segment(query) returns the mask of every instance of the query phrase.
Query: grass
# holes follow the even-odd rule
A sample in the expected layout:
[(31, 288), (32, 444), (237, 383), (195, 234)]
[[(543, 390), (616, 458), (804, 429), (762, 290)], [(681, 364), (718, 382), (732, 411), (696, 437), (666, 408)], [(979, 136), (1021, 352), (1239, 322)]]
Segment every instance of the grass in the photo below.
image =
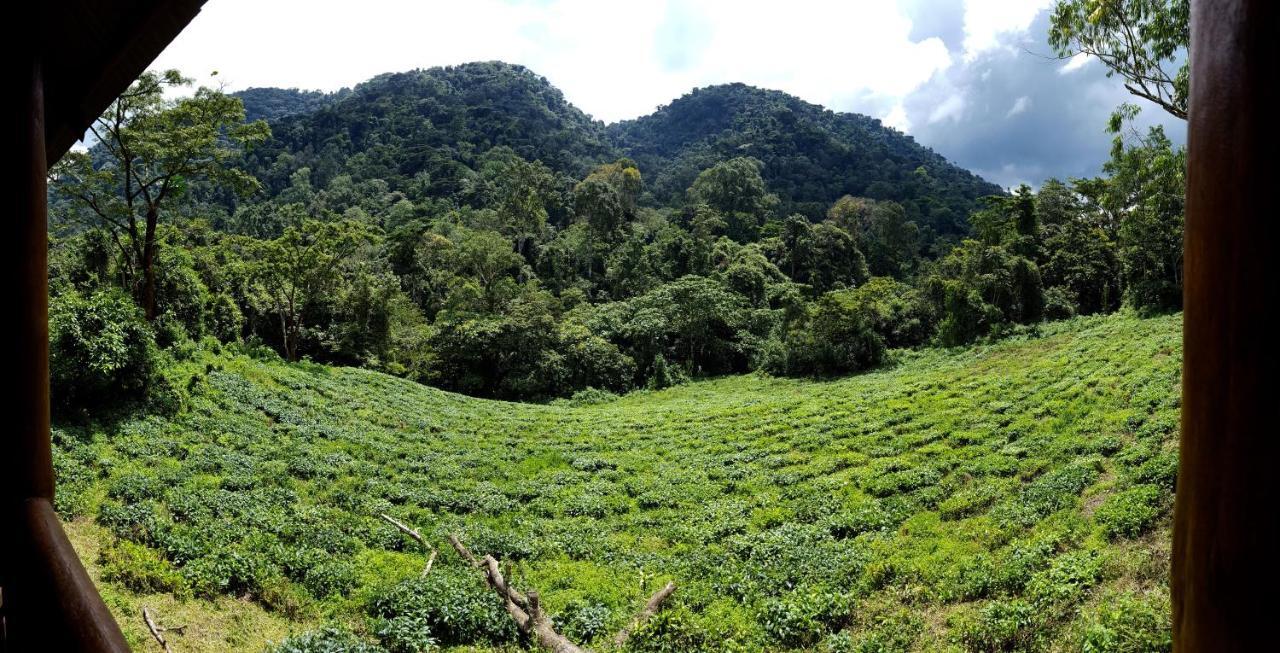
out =
[[(444, 543), (455, 532), (474, 550), (509, 561), (516, 586), (538, 589), (561, 629), (598, 648), (668, 579), (680, 586), (668, 608), (630, 641), (632, 650), (826, 650), (1168, 650), (1167, 560), (1178, 423), (1180, 315), (1147, 319), (1119, 315), (1048, 324), (1043, 333), (970, 348), (898, 352), (893, 366), (826, 383), (740, 375), (585, 406), (512, 404), (463, 397), (368, 371), (269, 361), (200, 349), (168, 373), (188, 395), (185, 410), (173, 417), (139, 415), (105, 425), (61, 425), (55, 433), (60, 508), (77, 547), (135, 647), (149, 645), (138, 610), (146, 604), (165, 622), (191, 625), (174, 639), (175, 650), (260, 650), (293, 634), (336, 623), (350, 637), (391, 650), (472, 650), (516, 650), (526, 647), (478, 579)], [(375, 515), (384, 511), (418, 528), (442, 550), (435, 571), (420, 580), (425, 553)]]

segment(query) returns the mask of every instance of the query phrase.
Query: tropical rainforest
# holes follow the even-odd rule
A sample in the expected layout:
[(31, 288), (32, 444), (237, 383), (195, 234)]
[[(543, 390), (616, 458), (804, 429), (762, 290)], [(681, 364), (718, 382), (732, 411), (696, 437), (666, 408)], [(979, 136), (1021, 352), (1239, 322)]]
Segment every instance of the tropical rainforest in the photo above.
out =
[[(1133, 130), (1136, 105), (1119, 106), (1110, 123), (1115, 142), (1099, 176), (1000, 189), (871, 117), (830, 111), (783, 93), (735, 83), (696, 89), (643, 118), (607, 125), (589, 118), (535, 71), (498, 61), (380, 75), (344, 91), (190, 89), (179, 71), (148, 71), (94, 123), (90, 148), (66, 155), (50, 172), (50, 341), (59, 511), (135, 645), (150, 645), (136, 611), (145, 604), (192, 625), (176, 644), (190, 650), (364, 651), (515, 650), (547, 644), (543, 631), (584, 646), (642, 651), (1170, 650), (1167, 577), (1168, 520), (1175, 482), (1185, 153), (1159, 128)], [(1059, 2), (1050, 41), (1064, 54), (1143, 48), (1160, 62), (1185, 45), (1185, 3), (1172, 2), (1138, 44), (1121, 39), (1080, 0)], [(1185, 69), (1133, 92), (1175, 115), (1185, 110)], [(471, 551), (494, 562), (485, 572), (467, 563)], [(1116, 63), (1114, 74), (1152, 78)]]

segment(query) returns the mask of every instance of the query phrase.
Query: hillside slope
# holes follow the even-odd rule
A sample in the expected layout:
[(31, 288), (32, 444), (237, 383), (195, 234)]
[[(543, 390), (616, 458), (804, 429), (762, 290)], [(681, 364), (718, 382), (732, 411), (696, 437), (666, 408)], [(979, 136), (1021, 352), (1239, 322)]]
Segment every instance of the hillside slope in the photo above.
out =
[(699, 171), (728, 158), (751, 155), (764, 163), (763, 175), (770, 190), (779, 196), (783, 213), (799, 212), (818, 220), (835, 200), (846, 194), (901, 202), (911, 218), (944, 234), (966, 233), (968, 214), (979, 197), (1000, 193), (1002, 189), (951, 163), (937, 153), (916, 143), (913, 138), (864, 115), (831, 111), (782, 92), (737, 83), (696, 89), (645, 117), (609, 126), (609, 136), (650, 175), (650, 185), (659, 201), (668, 202), (681, 197)]
[[(890, 368), (827, 383), (744, 376), (708, 381), (588, 406), (510, 404), (462, 397), (377, 373), (198, 352), (170, 374), (191, 395), (178, 417), (141, 416), (91, 428), (63, 425), (55, 431), (60, 510), (133, 643), (148, 638), (137, 615), (140, 605), (163, 606), (166, 621), (199, 623), (177, 640), (182, 650), (256, 649), (266, 640), (335, 621), (394, 651), (430, 634), (439, 645), (498, 648), (517, 637), (497, 602), (443, 542), (455, 532), (475, 550), (513, 562), (516, 585), (538, 589), (563, 632), (599, 647), (667, 579), (680, 586), (669, 608), (631, 641), (634, 650), (1079, 650), (1087, 640), (1097, 650), (1166, 650), (1168, 525), (1176, 463), (1181, 316), (1143, 319), (1120, 315), (1047, 324), (1042, 335), (968, 349), (907, 352)], [(442, 553), (430, 575), (419, 579), (426, 555), (375, 515), (384, 511), (418, 527)]]
[(306, 165), (319, 188), (339, 173), (386, 180), (392, 190), (408, 191), (416, 179), (427, 180), (426, 190), (432, 197), (456, 194), (487, 151), (504, 146), (527, 160), (539, 160), (566, 179), (579, 180), (594, 166), (624, 156), (636, 159), (656, 205), (677, 204), (699, 171), (732, 157), (751, 156), (764, 162), (763, 176), (770, 191), (780, 196), (782, 215), (800, 211), (817, 220), (843, 194), (901, 201), (911, 218), (944, 234), (966, 233), (968, 214), (981, 196), (1000, 193), (1001, 189), (960, 168), (907, 136), (863, 115), (830, 111), (781, 92), (734, 84), (697, 89), (646, 117), (606, 126), (576, 108), (544, 78), (523, 67), (499, 62), (474, 63), (380, 75), (349, 90), (327, 96), (287, 89), (251, 89), (239, 94), (250, 117), (268, 117), (274, 138), (251, 155), (251, 167), (273, 193), (286, 188), (293, 171)]

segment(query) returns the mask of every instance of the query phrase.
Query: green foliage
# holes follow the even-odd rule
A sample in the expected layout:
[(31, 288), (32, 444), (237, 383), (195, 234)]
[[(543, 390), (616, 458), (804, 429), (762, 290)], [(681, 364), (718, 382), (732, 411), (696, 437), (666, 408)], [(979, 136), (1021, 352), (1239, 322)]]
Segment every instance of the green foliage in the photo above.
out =
[(763, 629), (776, 642), (788, 648), (805, 648), (813, 646), (827, 633), (840, 628), (850, 618), (850, 607), (847, 601), (837, 594), (802, 589), (788, 596), (768, 601), (760, 618)]
[(825, 294), (812, 306), (805, 320), (792, 325), (786, 336), (784, 359), (776, 364), (776, 372), (799, 375), (829, 375), (844, 374), (873, 367), (882, 361), (885, 350), (884, 338), (875, 329), (874, 316), (846, 290)]
[(1100, 524), (1105, 535), (1110, 538), (1133, 538), (1142, 534), (1161, 515), (1160, 505), (1163, 493), (1160, 488), (1152, 485), (1139, 485), (1109, 497), (1094, 513), (1095, 521)]
[[(311, 629), (328, 620), (355, 628), (365, 639), (314, 633), (296, 642), (362, 641), (388, 651), (468, 646), (485, 652), (523, 646), (512, 621), (478, 572), (454, 559), (443, 539), (457, 533), (473, 550), (498, 556), (516, 588), (540, 590), (547, 611), (565, 631), (600, 646), (668, 579), (680, 588), (667, 607), (627, 645), (633, 650), (937, 650), (969, 641), (975, 650), (1081, 641), (1100, 622), (1113, 632), (1160, 633), (1135, 606), (1103, 621), (1100, 599), (1117, 591), (1167, 594), (1162, 569), (1129, 561), (1161, 556), (1157, 537), (1111, 542), (1101, 537), (1099, 498), (1119, 487), (1150, 484), (1168, 506), (1167, 454), (1176, 446), (1179, 318), (1086, 317), (1043, 327), (1042, 335), (964, 349), (903, 352), (895, 366), (825, 383), (752, 375), (706, 380), (586, 405), (521, 405), (459, 396), (367, 370), (296, 363), (201, 347), (163, 371), (177, 378), (193, 378), (183, 411), (165, 416), (141, 414), (90, 427), (60, 424), (55, 436), (59, 488), (102, 528), (102, 584), (117, 591), (242, 598)], [(416, 527), (442, 555), (424, 579), (424, 551), (376, 516), (384, 511)], [(1033, 605), (1032, 625), (1025, 625), (1019, 605)], [(1168, 530), (1158, 518), (1143, 528)]]
[(153, 333), (138, 308), (126, 294), (112, 290), (104, 290), (85, 296), (72, 292), (54, 298), (50, 306), (50, 380), (53, 403), (64, 409), (95, 407), (122, 401), (145, 399), (155, 374), (157, 353)]
[(1099, 0), (1059, 0), (1052, 13), (1049, 41), (1059, 56), (1088, 55), (1096, 57), (1108, 67), (1108, 76), (1118, 74), (1126, 80), (1125, 88), (1134, 95), (1151, 101), (1172, 115), (1186, 119), (1189, 94), (1189, 60), (1190, 32), (1188, 0), (1132, 0), (1125, 2), (1110, 2)]
[(1080, 649), (1085, 653), (1157, 653), (1173, 651), (1171, 616), (1172, 612), (1167, 595), (1136, 595), (1124, 593), (1106, 596), (1093, 613), (1088, 615)]
[(958, 640), (968, 652), (987, 653), (999, 651), (1021, 651), (1036, 650), (1043, 636), (1037, 631), (1037, 616), (1034, 606), (1022, 601), (997, 601), (986, 604), (974, 615), (957, 624)]
[(164, 559), (153, 549), (128, 541), (120, 540), (102, 549), (99, 562), (102, 566), (102, 578), (109, 582), (116, 583), (132, 591), (145, 594), (156, 593), (170, 593), (181, 596), (188, 591), (184, 580), (168, 561)]
[(919, 146), (912, 138), (865, 116), (832, 112), (780, 92), (761, 89), (742, 84), (728, 84), (696, 89), (650, 115), (607, 127), (610, 138), (644, 170), (656, 201), (668, 203), (678, 200), (700, 172), (722, 161), (747, 156), (762, 161), (766, 192), (778, 196), (778, 215), (801, 214), (819, 220), (833, 202), (845, 194), (902, 203), (910, 219), (944, 234), (964, 233), (964, 220), (979, 197), (999, 191), (996, 187), (954, 166), (935, 153)]
[(952, 346), (968, 343), (985, 336), (995, 335), (1008, 325), (1035, 323), (1043, 316), (1044, 300), (1039, 268), (1031, 260), (1010, 252), (1000, 245), (985, 244), (975, 240), (966, 240), (938, 263), (925, 283), (925, 289), (939, 318), (937, 339), (943, 346)]
[(479, 644), (498, 644), (516, 639), (517, 632), (513, 622), (496, 596), (472, 568), (439, 566), (427, 576), (403, 581), (374, 597), (367, 608), (375, 623), (374, 629), (392, 651), (412, 651), (411, 642), (421, 642), (421, 636), (429, 633), (440, 645)]
[(330, 626), (289, 637), (270, 649), (271, 653), (388, 653), (385, 649), (368, 642), (349, 631), (340, 627)]

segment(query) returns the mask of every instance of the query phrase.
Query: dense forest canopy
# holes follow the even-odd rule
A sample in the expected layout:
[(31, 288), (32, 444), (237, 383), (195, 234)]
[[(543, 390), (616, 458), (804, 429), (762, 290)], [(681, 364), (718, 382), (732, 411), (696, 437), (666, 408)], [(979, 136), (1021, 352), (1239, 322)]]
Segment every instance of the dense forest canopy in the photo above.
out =
[[(337, 94), (256, 88), (232, 96), (204, 88), (188, 99), (166, 100), (160, 89), (187, 83), (178, 73), (149, 74), (102, 117), (97, 145), (58, 164), (51, 186), (54, 310), (128, 317), (122, 302), (131, 294), (147, 324), (120, 333), (153, 333), (160, 351), (201, 338), (272, 348), (285, 358), (366, 366), (480, 396), (541, 401), (590, 389), (614, 392), (671, 385), (685, 378), (760, 370), (793, 375), (832, 375), (873, 367), (893, 348), (967, 343), (1048, 319), (1115, 310), (1124, 302), (1142, 310), (1176, 310), (1179, 301), (1182, 158), (1158, 129), (1140, 137), (1124, 130), (1133, 110), (1122, 107), (1115, 119), (1116, 144), (1104, 178), (1057, 181), (1007, 194), (870, 117), (827, 111), (782, 93), (735, 84), (697, 89), (647, 117), (606, 127), (575, 108), (547, 81), (521, 66), (489, 62), (382, 75)], [(99, 387), (161, 353), (98, 342), (85, 332), (64, 342), (73, 360), (104, 346), (120, 358), (102, 365)], [(93, 403), (84, 391), (74, 392), (54, 390), (69, 403)]]

